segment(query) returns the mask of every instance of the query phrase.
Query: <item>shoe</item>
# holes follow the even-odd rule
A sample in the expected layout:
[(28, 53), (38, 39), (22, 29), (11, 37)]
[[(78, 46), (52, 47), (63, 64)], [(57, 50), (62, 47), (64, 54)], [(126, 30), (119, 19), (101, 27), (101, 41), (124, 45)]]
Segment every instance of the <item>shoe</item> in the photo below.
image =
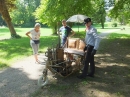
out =
[(42, 63), (38, 60), (34, 63), (38, 64)]
[(87, 74), (87, 76), (92, 77), (93, 77), (95, 76), (91, 74)]
[(80, 79), (85, 79), (86, 77), (87, 76), (80, 75), (76, 77)]

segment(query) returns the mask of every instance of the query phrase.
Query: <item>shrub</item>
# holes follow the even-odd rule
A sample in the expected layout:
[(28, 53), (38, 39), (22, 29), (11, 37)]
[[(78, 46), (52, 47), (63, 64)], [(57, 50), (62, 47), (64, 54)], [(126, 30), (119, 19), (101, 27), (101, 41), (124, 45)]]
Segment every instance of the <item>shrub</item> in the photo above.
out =
[(112, 26), (113, 27), (117, 27), (117, 23), (113, 23)]

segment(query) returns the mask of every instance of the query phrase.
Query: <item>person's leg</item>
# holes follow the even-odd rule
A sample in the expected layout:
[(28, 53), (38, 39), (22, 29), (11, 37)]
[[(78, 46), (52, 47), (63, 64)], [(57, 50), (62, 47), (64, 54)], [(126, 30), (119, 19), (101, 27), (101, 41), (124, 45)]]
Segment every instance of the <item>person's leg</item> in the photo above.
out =
[(86, 76), (88, 72), (88, 70), (90, 59), (91, 54), (92, 53), (88, 52), (87, 51), (86, 58), (83, 71), (82, 74), (84, 76)]
[(39, 48), (39, 44), (36, 44), (36, 54), (38, 54)]
[(87, 49), (86, 57), (84, 58), (86, 58), (83, 71), (81, 75), (77, 77), (81, 79), (86, 77), (87, 73), (88, 73), (88, 69), (91, 57), (92, 47), (90, 46), (88, 46)]
[(36, 44), (36, 48), (35, 55), (35, 60), (39, 63), (41, 61), (38, 60), (38, 56), (39, 44)]
[(90, 73), (88, 73), (88, 77), (89, 76), (93, 77), (95, 72), (95, 65), (94, 60), (94, 56), (95, 55), (91, 56), (90, 63)]
[(36, 61), (38, 61), (38, 55), (37, 57), (38, 49), (37, 44), (34, 43), (30, 43), (32, 48), (35, 60)]
[(61, 47), (63, 47), (64, 43), (63, 38), (61, 40)]
[(34, 56), (36, 61), (38, 61), (38, 57), (36, 53)]
[(64, 38), (62, 38), (61, 42), (61, 46), (62, 48), (65, 44), (67, 39), (65, 36)]

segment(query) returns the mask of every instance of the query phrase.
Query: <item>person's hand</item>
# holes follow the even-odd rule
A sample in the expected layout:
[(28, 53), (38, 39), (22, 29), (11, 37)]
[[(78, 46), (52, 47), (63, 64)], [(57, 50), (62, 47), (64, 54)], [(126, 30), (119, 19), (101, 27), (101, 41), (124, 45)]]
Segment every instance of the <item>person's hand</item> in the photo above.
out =
[(66, 38), (69, 39), (71, 37), (69, 36)]
[(96, 54), (96, 50), (94, 48), (91, 53), (91, 55), (95, 55)]
[(87, 47), (85, 45), (84, 52), (87, 50)]

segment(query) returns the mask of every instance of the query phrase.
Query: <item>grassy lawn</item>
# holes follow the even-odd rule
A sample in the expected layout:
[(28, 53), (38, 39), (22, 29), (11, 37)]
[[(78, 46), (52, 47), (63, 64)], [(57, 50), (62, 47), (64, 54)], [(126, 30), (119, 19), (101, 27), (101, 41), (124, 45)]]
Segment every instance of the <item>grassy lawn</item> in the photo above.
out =
[[(95, 24), (94, 27), (98, 29), (98, 32), (104, 32), (110, 30), (111, 29), (115, 30), (113, 29), (119, 29), (122, 27), (118, 25), (117, 27), (113, 27), (112, 28), (111, 23), (107, 22), (109, 23), (105, 23), (105, 27), (106, 28), (102, 29), (100, 24), (96, 25), (98, 24)], [(0, 38), (4, 38), (2, 39), (6, 38), (10, 38), (10, 36), (9, 29), (7, 28), (0, 28)], [(15, 29), (17, 33), (18, 34), (23, 37), (25, 37), (25, 33), (31, 30), (33, 28), (15, 28)], [(49, 28), (44, 28), (46, 27), (42, 28), (41, 29), (41, 36), (48, 36), (52, 35), (52, 30)], [(85, 30), (85, 26), (84, 25), (80, 25), (79, 28), (79, 32), (83, 32)], [(76, 25), (73, 27), (71, 28), (76, 32), (78, 32), (78, 26)]]
[[(32, 50), (30, 46), (29, 39), (30, 38), (24, 37), (20, 39), (3, 40), (0, 41), (0, 57), (1, 55), (0, 62), (0, 68), (7, 66), (8, 66), (13, 62), (19, 60), (24, 57), (26, 57), (32, 55)], [(56, 44), (58, 40), (57, 36), (42, 36), (41, 38), (40, 51), (38, 52), (42, 52), (41, 53), (45, 51), (47, 48), (48, 46), (49, 48), (52, 44)]]
[[(7, 39), (10, 38), (10, 36), (9, 29), (7, 28), (0, 28), (0, 39), (5, 39), (7, 40), (0, 40), (0, 57), (1, 55), (0, 62), (0, 68), (6, 67), (13, 63), (14, 62), (21, 59), (22, 58), (32, 55), (32, 48), (30, 46), (29, 39), (25, 34), (26, 32), (31, 30), (33, 28), (15, 28), (16, 32), (21, 36), (23, 37), (20, 39)], [(41, 31), (41, 40), (40, 51), (38, 52), (43, 52), (48, 48), (46, 47), (50, 47), (53, 43), (54, 44), (56, 45), (58, 40), (57, 36), (51, 35), (52, 33), (51, 34), (51, 29), (49, 28), (42, 28)]]
[[(0, 28), (0, 38), (10, 38), (10, 36), (9, 29), (7, 28)], [(31, 30), (33, 28), (15, 28), (15, 29), (17, 33), (18, 34), (23, 37), (25, 37), (25, 33)], [(51, 29), (49, 28), (41, 28), (41, 36), (48, 36), (52, 34), (51, 31)]]

